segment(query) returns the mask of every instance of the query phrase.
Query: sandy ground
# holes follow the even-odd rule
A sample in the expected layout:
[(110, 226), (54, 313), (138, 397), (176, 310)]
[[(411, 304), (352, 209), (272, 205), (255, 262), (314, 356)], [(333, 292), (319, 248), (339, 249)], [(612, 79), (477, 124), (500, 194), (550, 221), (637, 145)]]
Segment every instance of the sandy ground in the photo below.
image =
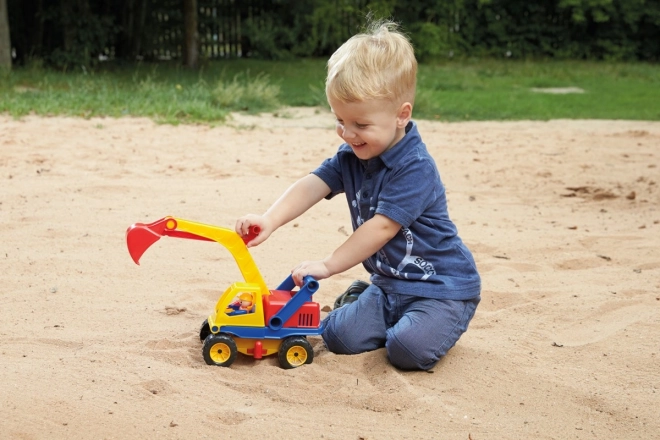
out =
[[(168, 215), (231, 228), (240, 214), (263, 211), (287, 186), (335, 151), (339, 141), (327, 112), (292, 109), (275, 117), (236, 117), (229, 126), (162, 126), (145, 119), (0, 118), (0, 439), (122, 439), (145, 438), (182, 439), (659, 439), (660, 433), (660, 122), (580, 121), (458, 123), (418, 122), (447, 187), (451, 214), (462, 237), (474, 253), (483, 278), (483, 300), (466, 335), (431, 372), (401, 372), (389, 365), (382, 350), (354, 356), (338, 356), (326, 351), (319, 337), (310, 338), (316, 355), (313, 364), (284, 371), (273, 356), (258, 360), (242, 355), (229, 369), (205, 365), (197, 331), (226, 287), (242, 278), (230, 254), (218, 244), (171, 238), (160, 239), (135, 266), (126, 250), (125, 231), (132, 223), (153, 221)], [(345, 239), (350, 224), (343, 197), (320, 204), (251, 252), (270, 287), (275, 287), (299, 260), (321, 258)], [(326, 309), (353, 279), (366, 277), (359, 267), (324, 281), (314, 298)]]

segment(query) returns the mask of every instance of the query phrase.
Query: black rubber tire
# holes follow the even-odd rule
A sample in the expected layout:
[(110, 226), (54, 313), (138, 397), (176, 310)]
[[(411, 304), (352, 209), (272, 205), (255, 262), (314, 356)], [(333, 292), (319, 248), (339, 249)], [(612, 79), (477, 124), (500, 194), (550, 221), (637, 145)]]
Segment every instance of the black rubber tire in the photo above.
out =
[(213, 365), (223, 367), (228, 367), (235, 361), (238, 352), (236, 344), (232, 337), (227, 334), (219, 333), (219, 334), (210, 334), (204, 341), (202, 349), (203, 358), (208, 365)]
[(205, 319), (203, 323), (200, 328), (199, 337), (201, 342), (204, 342), (207, 337), (212, 333), (209, 326), (208, 319)]
[(293, 336), (285, 339), (282, 343), (278, 352), (278, 358), (280, 365), (283, 369), (289, 369), (296, 368), (305, 364), (309, 364), (313, 362), (314, 355), (312, 346), (311, 345), (304, 336)]

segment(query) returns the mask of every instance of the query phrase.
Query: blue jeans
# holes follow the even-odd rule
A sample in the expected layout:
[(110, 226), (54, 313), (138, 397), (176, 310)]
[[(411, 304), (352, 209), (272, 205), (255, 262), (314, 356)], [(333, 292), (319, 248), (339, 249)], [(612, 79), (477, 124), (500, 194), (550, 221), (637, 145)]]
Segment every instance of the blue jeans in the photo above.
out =
[(339, 354), (356, 354), (385, 347), (389, 361), (396, 367), (405, 370), (427, 370), (433, 368), (467, 329), (469, 323), (475, 313), (480, 297), (465, 301), (433, 299), (393, 293), (387, 294), (375, 285), (370, 285), (355, 301), (331, 312), (324, 320), (325, 328), (322, 336), (326, 346), (332, 352)]

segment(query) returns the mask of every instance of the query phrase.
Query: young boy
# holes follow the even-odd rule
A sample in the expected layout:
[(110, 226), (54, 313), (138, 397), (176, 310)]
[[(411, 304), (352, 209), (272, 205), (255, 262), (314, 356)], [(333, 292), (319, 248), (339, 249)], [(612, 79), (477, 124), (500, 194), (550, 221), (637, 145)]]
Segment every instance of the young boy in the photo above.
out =
[(325, 319), (324, 342), (330, 351), (340, 354), (355, 354), (385, 347), (390, 361), (395, 367), (408, 370), (430, 370), (466, 330), (480, 300), (480, 279), (472, 256), (457, 234), (457, 229), (448, 216), (445, 191), (434, 161), (423, 144), (415, 123), (411, 121), (415, 94), (417, 65), (411, 44), (391, 22), (375, 23), (367, 33), (356, 35), (343, 44), (329, 59), (325, 93), (336, 120), (337, 133), (344, 141), (335, 156), (326, 160), (315, 170), (292, 185), (262, 216), (250, 214), (238, 219), (235, 228), (240, 235), (246, 235), (250, 226), (258, 225), (262, 232), (247, 245), (255, 246), (267, 239), (276, 229), (299, 216), (324, 198), (330, 198), (342, 192), (346, 194), (354, 232), (343, 244), (323, 260), (302, 262), (291, 271), (298, 286), (306, 275), (324, 279), (361, 263), (371, 275), (371, 284), (352, 302), (334, 310)]

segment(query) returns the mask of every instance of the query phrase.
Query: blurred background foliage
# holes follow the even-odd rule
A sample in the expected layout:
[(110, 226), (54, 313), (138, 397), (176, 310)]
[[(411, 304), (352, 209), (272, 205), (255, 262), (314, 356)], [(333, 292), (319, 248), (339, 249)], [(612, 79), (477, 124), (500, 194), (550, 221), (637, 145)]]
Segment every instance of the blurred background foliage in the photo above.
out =
[[(334, 0), (0, 0), (0, 112), (20, 117), (27, 114), (93, 116), (147, 116), (166, 123), (217, 123), (231, 112), (271, 112), (287, 106), (327, 106), (324, 91), (325, 64), (329, 55), (349, 37), (364, 28), (369, 16), (397, 20), (413, 42), (420, 63), (415, 111), (416, 117), (447, 121), (468, 120), (587, 118), (660, 120), (660, 0)], [(548, 94), (541, 89), (568, 89), (572, 93)]]
[[(93, 0), (2, 0), (6, 4), (13, 64), (37, 63), (65, 70), (74, 66), (92, 67), (102, 61), (164, 60), (181, 59), (185, 54), (186, 25), (195, 27), (200, 60), (243, 58), (283, 60), (306, 57), (327, 57), (345, 40), (363, 27), (368, 13), (376, 17), (393, 18), (411, 36), (420, 62), (475, 57), (523, 59), (599, 60), (620, 61), (660, 61), (660, 0), (448, 0)], [(186, 21), (184, 3), (194, 6), (195, 21)]]

